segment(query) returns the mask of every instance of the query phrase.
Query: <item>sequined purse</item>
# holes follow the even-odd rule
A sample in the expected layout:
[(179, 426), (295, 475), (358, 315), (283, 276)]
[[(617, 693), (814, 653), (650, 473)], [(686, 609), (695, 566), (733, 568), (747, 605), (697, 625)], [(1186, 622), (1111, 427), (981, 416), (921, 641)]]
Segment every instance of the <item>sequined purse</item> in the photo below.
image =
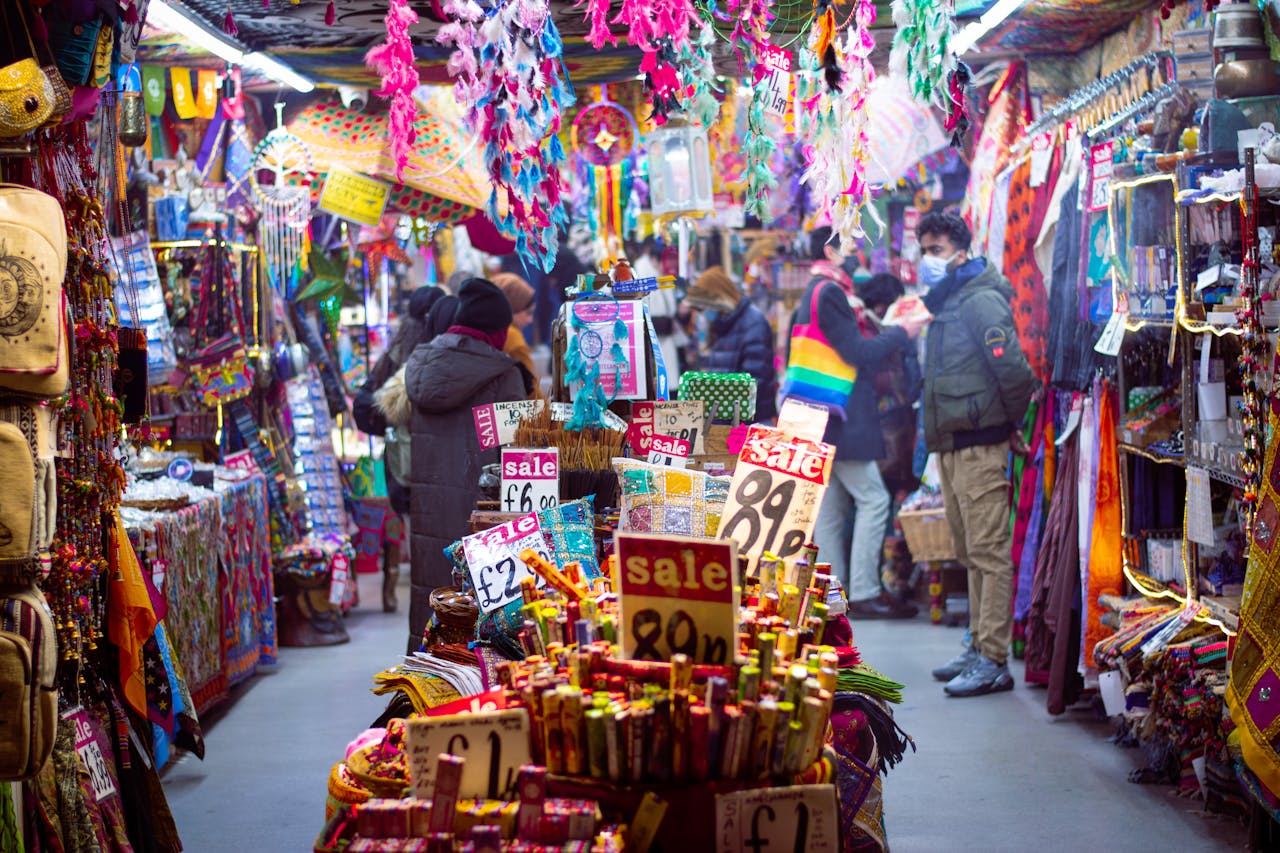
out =
[(0, 20), (9, 34), (15, 55), (22, 52), (21, 46), (12, 44), (12, 40), (20, 27), (27, 40), (28, 57), (0, 68), (0, 138), (17, 138), (42, 126), (53, 114), (56, 96), (53, 86), (35, 58), (35, 50), (26, 21), (24, 9), (25, 0), (18, 0), (13, 4), (18, 12), (19, 22), (10, 21), (9, 3), (0, 3)]

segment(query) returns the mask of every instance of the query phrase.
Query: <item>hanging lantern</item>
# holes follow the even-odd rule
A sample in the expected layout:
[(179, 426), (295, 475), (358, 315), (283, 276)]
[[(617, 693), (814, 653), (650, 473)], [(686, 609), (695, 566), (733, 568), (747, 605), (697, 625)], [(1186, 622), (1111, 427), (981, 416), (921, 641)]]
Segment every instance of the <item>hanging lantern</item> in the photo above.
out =
[(708, 143), (705, 129), (693, 126), (668, 126), (650, 133), (646, 138), (648, 158), (651, 209), (654, 216), (707, 212), (713, 211), (712, 179)]

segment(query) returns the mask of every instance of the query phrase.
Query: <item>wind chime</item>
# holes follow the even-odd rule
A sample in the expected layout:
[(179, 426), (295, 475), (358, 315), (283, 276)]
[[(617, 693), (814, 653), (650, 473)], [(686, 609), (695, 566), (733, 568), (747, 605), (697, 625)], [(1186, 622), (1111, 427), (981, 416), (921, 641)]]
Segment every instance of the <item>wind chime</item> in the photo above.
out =
[(625, 108), (609, 100), (602, 86), (597, 101), (581, 111), (572, 123), (571, 146), (576, 155), (579, 176), (587, 190), (587, 199), (596, 243), (603, 246), (608, 260), (613, 261), (620, 257), (623, 236), (634, 228), (634, 211), (630, 202), (634, 169), (634, 152), (638, 129), (632, 116)]
[(300, 139), (285, 129), (283, 119), (283, 104), (276, 103), (277, 126), (263, 138), (254, 151), (250, 180), (261, 216), (259, 230), (265, 267), (272, 285), (287, 294), (293, 288), (285, 286), (303, 261), (307, 247), (307, 232), (311, 211), (311, 194), (314, 177), (314, 165), (309, 150)]

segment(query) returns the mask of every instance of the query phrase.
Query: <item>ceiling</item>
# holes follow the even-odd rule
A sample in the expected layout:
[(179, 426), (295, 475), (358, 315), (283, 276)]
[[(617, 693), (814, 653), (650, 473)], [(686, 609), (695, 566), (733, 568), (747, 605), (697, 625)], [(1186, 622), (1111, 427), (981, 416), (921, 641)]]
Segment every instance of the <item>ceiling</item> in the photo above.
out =
[[(241, 42), (249, 48), (269, 53), (323, 86), (350, 85), (368, 88), (378, 85), (377, 77), (364, 65), (363, 57), (368, 48), (384, 40), (387, 0), (335, 0), (336, 23), (329, 27), (324, 20), (329, 0), (198, 0), (168, 0), (173, 5), (182, 5), (219, 31), (229, 10), (234, 16)], [(1024, 54), (1077, 52), (1128, 23), (1135, 13), (1152, 5), (1152, 0), (1035, 0), (983, 42), (983, 48)], [(633, 78), (640, 59), (639, 50), (624, 46), (597, 51), (584, 41), (587, 31), (582, 9), (565, 0), (551, 0), (552, 12), (565, 45), (565, 57), (571, 82), (580, 86)], [(438, 0), (408, 0), (421, 19), (411, 31), (422, 83), (444, 83), (448, 50), (433, 41), (440, 24)], [(807, 27), (813, 13), (813, 0), (774, 0), (773, 43), (792, 47)], [(141, 62), (200, 66), (181, 39), (151, 31), (139, 50)], [(889, 0), (876, 0), (877, 64), (883, 65), (894, 30)], [(724, 37), (730, 26), (723, 23), (714, 55), (719, 73), (740, 77), (737, 60)], [(956, 10), (962, 22), (979, 14), (991, 4), (982, 0), (959, 0)], [(848, 2), (839, 5), (841, 18), (850, 13)]]

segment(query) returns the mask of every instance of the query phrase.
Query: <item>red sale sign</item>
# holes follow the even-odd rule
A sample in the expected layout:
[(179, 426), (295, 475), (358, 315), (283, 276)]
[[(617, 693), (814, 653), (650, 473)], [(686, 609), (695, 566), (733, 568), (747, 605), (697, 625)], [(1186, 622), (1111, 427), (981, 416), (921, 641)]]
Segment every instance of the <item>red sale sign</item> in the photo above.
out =
[(654, 431), (655, 402), (651, 401), (640, 401), (632, 405), (632, 419), (628, 429), (628, 441), (635, 452), (639, 454), (648, 454)]
[(643, 660), (670, 660), (675, 653), (687, 654), (694, 662), (721, 665), (732, 662), (737, 648), (738, 591), (736, 543), (702, 538), (620, 533), (615, 536), (619, 582), (620, 641), (623, 658)]

